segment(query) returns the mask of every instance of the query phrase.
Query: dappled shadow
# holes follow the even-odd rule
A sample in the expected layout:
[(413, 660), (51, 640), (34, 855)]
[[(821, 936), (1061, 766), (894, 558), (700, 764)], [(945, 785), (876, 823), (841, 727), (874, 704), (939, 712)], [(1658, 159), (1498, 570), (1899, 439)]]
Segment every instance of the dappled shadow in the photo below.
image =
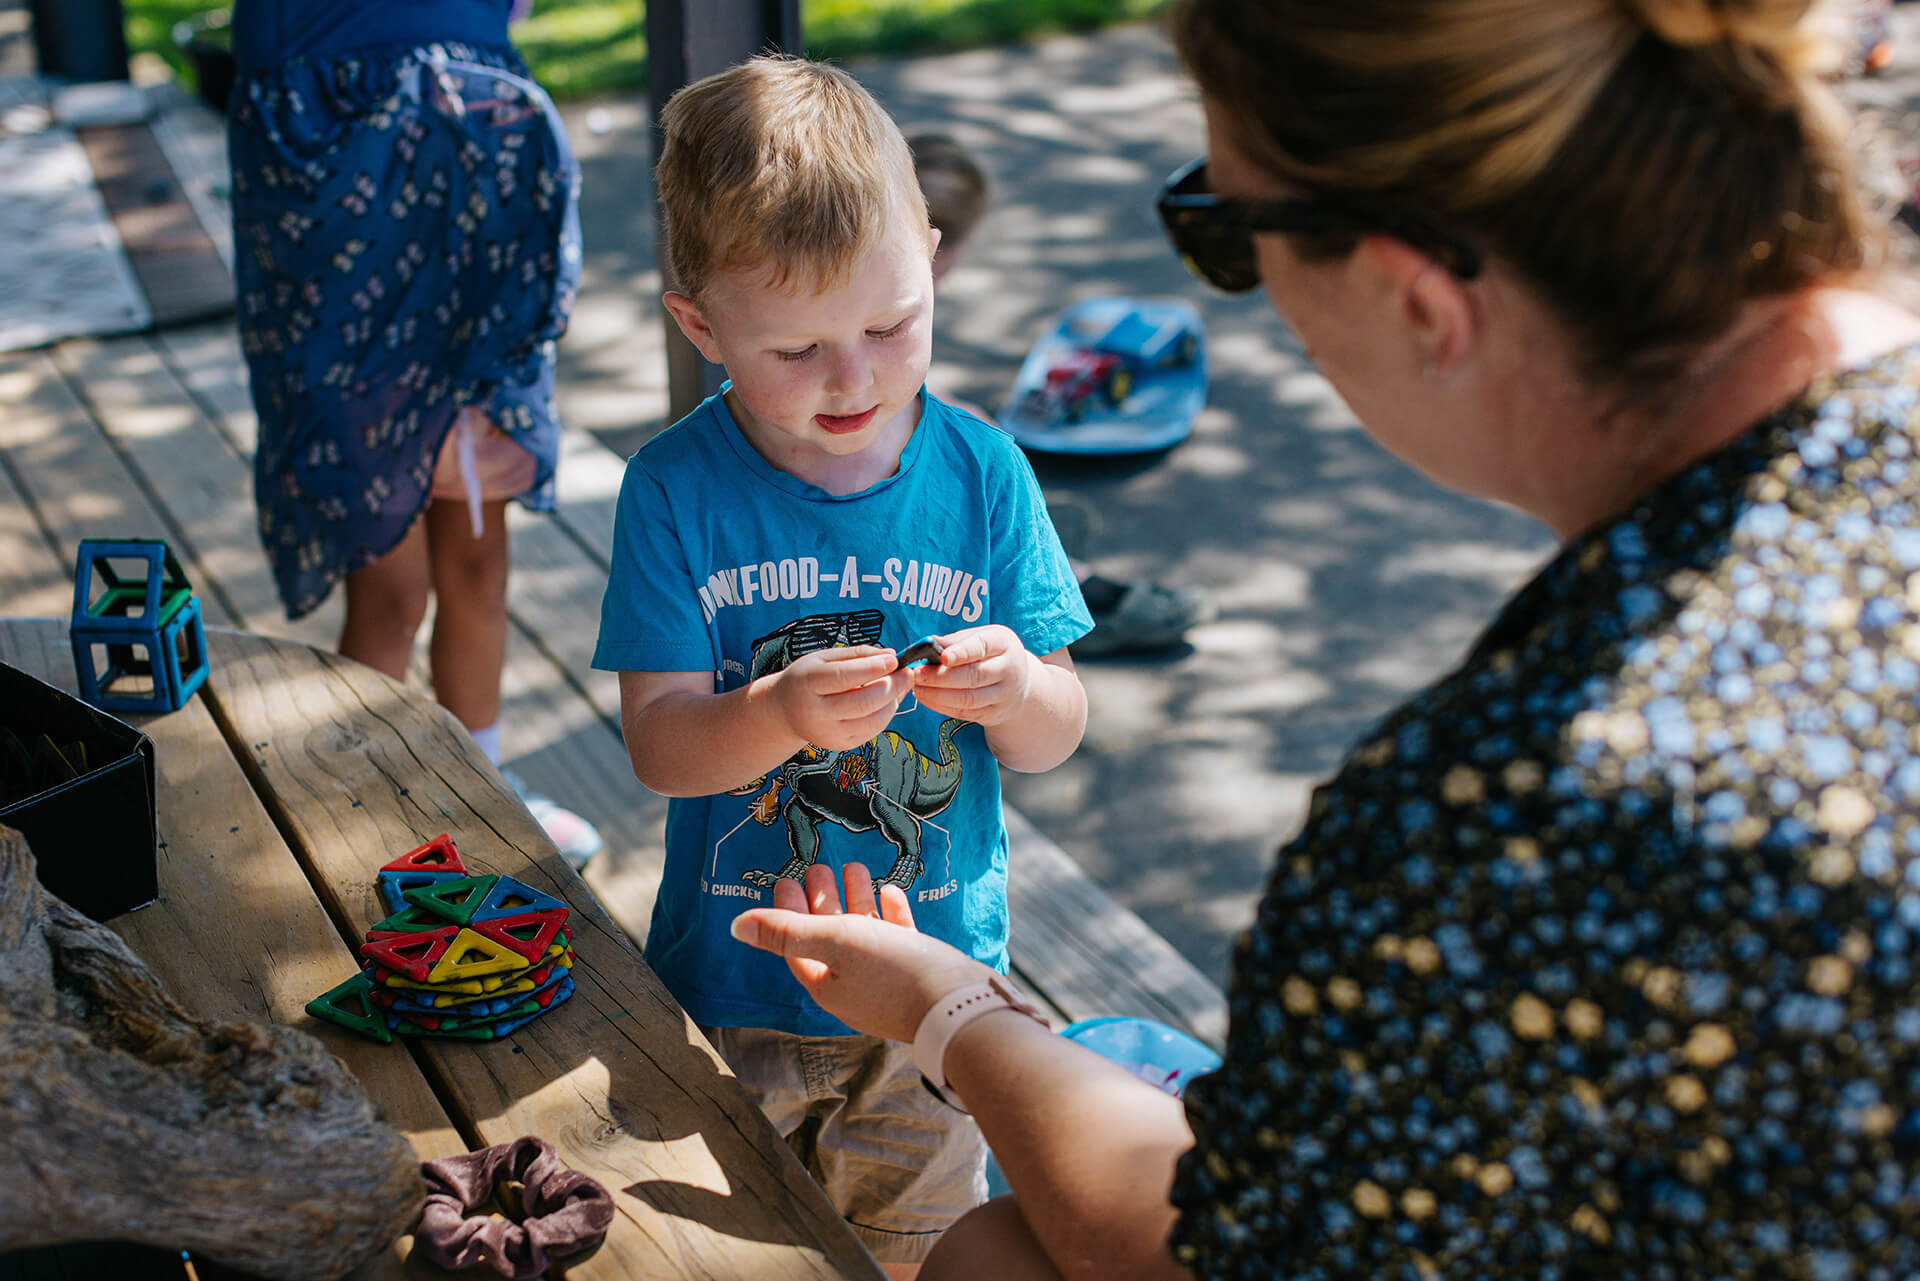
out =
[[(1096, 295), (1180, 296), (1201, 307), (1210, 340), (1211, 396), (1191, 438), (1165, 454), (1118, 460), (1035, 459), (1045, 489), (1085, 500), (1101, 518), (1090, 550), (1101, 573), (1200, 588), (1220, 605), (1220, 620), (1195, 632), (1185, 653), (1079, 664), (1092, 703), (1088, 735), (1076, 756), (1047, 775), (1007, 775), (1008, 800), (1210, 976), (1223, 978), (1232, 933), (1247, 923), (1279, 842), (1298, 825), (1310, 789), (1370, 721), (1457, 661), (1508, 590), (1551, 545), (1543, 531), (1518, 515), (1440, 491), (1373, 445), (1315, 372), (1263, 297), (1234, 298), (1205, 291), (1167, 249), (1150, 204), (1159, 179), (1205, 146), (1198, 102), (1158, 30), (1141, 25), (936, 57), (848, 62), (907, 130), (944, 130), (977, 152), (994, 185), (995, 207), (941, 291), (931, 384), (945, 395), (997, 409), (1028, 346), (1063, 306)], [(610, 104), (628, 123), (587, 139), (587, 273), (579, 321), (562, 349), (562, 409), (624, 451), (658, 430), (666, 401), (652, 288), (657, 288), (644, 114), (632, 104)]]
[(1161, 178), (1205, 147), (1198, 101), (1157, 28), (1138, 24), (1099, 34), (943, 57), (851, 66), (908, 129), (944, 129), (977, 152), (995, 184), (995, 208), (951, 277), (938, 309), (935, 385), (995, 409), (1028, 346), (1061, 308), (1091, 295), (1179, 296), (1200, 306), (1209, 336), (1210, 398), (1191, 438), (1164, 454), (1113, 460), (1034, 458), (1044, 488), (1088, 503), (1100, 519), (1090, 547), (1093, 564), (1110, 578), (1142, 577), (1204, 591), (1219, 604), (1219, 621), (1194, 632), (1187, 652), (1078, 664), (1091, 701), (1089, 730), (1077, 755), (1047, 775), (1006, 774), (1008, 800), (1212, 978), (1224, 979), (1231, 934), (1249, 922), (1279, 841), (1298, 825), (1312, 783), (1327, 774), (1366, 724), (1457, 660), (1512, 584), (1550, 547), (1544, 532), (1522, 517), (1440, 491), (1372, 444), (1312, 368), (1262, 295), (1237, 299), (1205, 290), (1169, 251), (1151, 204)]

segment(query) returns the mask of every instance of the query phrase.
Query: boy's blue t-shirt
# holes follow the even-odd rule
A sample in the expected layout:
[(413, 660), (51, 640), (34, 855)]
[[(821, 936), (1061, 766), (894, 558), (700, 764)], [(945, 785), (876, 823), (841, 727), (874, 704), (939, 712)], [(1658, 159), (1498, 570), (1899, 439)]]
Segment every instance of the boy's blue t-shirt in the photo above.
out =
[[(774, 468), (749, 444), (718, 394), (640, 449), (627, 465), (616, 516), (614, 556), (593, 666), (610, 671), (714, 671), (716, 692), (732, 690), (813, 650), (864, 643), (901, 648), (923, 635), (1005, 623), (1038, 656), (1057, 651), (1090, 631), (1091, 620), (1029, 465), (1010, 436), (922, 391), (922, 414), (894, 475), (859, 493), (837, 496)], [(907, 891), (918, 927), (1005, 971), (1007, 850), (998, 767), (979, 725), (935, 714), (909, 695), (885, 732), (852, 752), (802, 751), (766, 776), (727, 794), (670, 801), (666, 835), (666, 864), (646, 947), (647, 960), (697, 1023), (761, 1027), (805, 1035), (847, 1035), (851, 1030), (810, 1000), (780, 958), (734, 941), (728, 927), (738, 911), (772, 902), (771, 879), (794, 859), (865, 863), (878, 881), (898, 864), (915, 874)]]

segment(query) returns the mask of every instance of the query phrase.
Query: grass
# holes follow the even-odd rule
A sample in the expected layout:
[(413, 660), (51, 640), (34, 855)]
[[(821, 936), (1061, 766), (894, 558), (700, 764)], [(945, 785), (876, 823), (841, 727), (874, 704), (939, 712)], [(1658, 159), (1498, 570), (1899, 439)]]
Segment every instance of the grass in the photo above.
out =
[[(1162, 10), (1168, 0), (802, 0), (802, 28), (809, 55), (834, 58), (958, 49), (1011, 42), (1062, 30), (1087, 30), (1121, 20), (1150, 16)], [(515, 41), (537, 76), (557, 98), (644, 88), (647, 68), (644, 0), (536, 0), (533, 16), (514, 30)], [(122, 0), (130, 48), (160, 55), (190, 82), (193, 74), (171, 36), (175, 25), (208, 8), (215, 0)]]

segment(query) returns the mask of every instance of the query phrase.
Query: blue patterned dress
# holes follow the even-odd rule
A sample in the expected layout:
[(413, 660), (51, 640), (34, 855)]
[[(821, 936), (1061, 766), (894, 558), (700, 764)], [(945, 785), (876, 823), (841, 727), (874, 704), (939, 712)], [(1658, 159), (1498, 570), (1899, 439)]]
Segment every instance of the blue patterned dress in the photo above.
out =
[(394, 548), (424, 509), (441, 446), (463, 407), (478, 407), (536, 459), (535, 480), (517, 499), (532, 510), (551, 510), (560, 429), (553, 403), (554, 344), (564, 330), (578, 280), (577, 167), (549, 99), (530, 78), (506, 38), (508, 0), (384, 0), (379, 5), (315, 0), (240, 0), (233, 23), (241, 76), (231, 107), (230, 131), (240, 328), (259, 425), (255, 478), (259, 528), (289, 618), (320, 605), (336, 580)]

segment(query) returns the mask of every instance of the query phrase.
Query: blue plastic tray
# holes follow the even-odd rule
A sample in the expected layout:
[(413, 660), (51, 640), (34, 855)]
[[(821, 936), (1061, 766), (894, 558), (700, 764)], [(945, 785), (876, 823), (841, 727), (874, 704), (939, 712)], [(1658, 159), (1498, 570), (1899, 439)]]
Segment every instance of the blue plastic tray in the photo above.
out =
[[(1207, 365), (1205, 338), (1198, 310), (1183, 301), (1116, 298), (1090, 299), (1069, 309), (1032, 345), (999, 412), (999, 424), (1026, 448), (1051, 453), (1097, 455), (1137, 453), (1165, 449), (1185, 439), (1206, 399)], [(1079, 406), (1077, 419), (1070, 417), (1068, 406), (1046, 393), (1048, 369), (1075, 349), (1114, 350), (1129, 367), (1125, 398), (1116, 406), (1104, 393), (1087, 396)], [(1137, 358), (1143, 349), (1150, 359)]]

